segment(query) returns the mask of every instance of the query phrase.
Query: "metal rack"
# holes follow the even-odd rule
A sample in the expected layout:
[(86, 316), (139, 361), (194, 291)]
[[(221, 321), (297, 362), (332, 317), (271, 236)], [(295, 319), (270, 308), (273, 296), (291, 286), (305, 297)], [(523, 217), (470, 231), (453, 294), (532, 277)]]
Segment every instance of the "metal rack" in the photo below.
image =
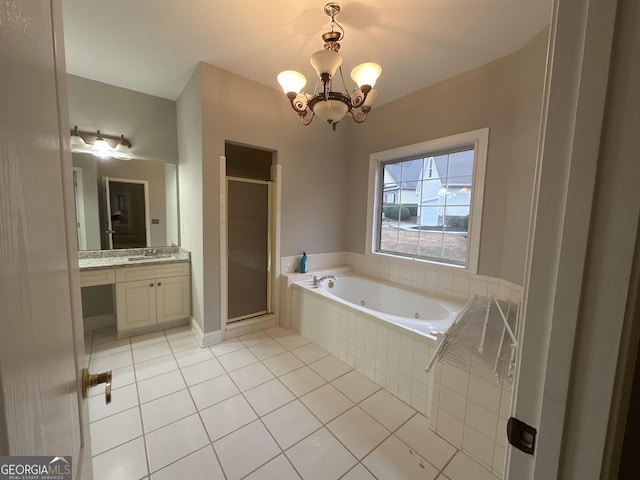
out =
[(444, 335), (425, 371), (430, 371), (436, 361), (454, 366), (491, 381), (502, 384), (506, 381), (512, 382), (518, 344), (516, 336), (518, 328), (519, 304), (490, 297), (474, 295), (459, 314), (453, 324)]

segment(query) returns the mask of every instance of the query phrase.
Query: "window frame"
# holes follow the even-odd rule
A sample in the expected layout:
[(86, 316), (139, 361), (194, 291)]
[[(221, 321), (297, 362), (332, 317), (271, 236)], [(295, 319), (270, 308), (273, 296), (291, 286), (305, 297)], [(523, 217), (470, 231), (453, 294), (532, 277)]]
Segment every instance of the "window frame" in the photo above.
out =
[[(369, 255), (377, 255), (407, 261), (414, 261), (466, 270), (472, 273), (477, 273), (482, 221), (484, 191), (489, 134), (489, 127), (480, 129), (373, 153), (370, 155), (369, 166), (366, 240), (365, 253)], [(471, 200), (465, 265), (461, 265), (447, 262), (446, 259), (428, 259), (412, 255), (377, 251), (381, 219), (380, 214), (383, 200), (382, 189), (383, 176), (382, 165), (391, 161), (400, 161), (411, 158), (424, 157), (467, 146), (473, 146), (474, 152), (474, 163), (472, 177)]]

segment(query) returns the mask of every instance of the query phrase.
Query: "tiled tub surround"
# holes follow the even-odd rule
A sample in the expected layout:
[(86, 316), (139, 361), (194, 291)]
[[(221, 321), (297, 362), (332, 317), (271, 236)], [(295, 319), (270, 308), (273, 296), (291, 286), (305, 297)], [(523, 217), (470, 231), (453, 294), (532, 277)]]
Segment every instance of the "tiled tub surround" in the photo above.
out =
[(453, 366), (436, 362), (434, 367), (432, 405), (430, 413), (430, 427), (437, 433), (501, 478), (503, 477), (506, 441), (506, 424), (510, 414), (512, 387), (510, 381), (505, 380), (503, 384), (493, 383)]
[(293, 329), (332, 354), (423, 414), (429, 416), (432, 400), (433, 373), (426, 373), (424, 369), (436, 348), (436, 339), (417, 334), (330, 299), (310, 289), (294, 284), (293, 301)]
[(469, 273), (465, 270), (426, 262), (391, 257), (384, 255), (366, 255), (349, 252), (315, 254), (307, 252), (309, 273), (303, 274), (297, 273), (300, 256), (281, 257), (281, 279), (280, 324), (284, 327), (291, 327), (292, 293), (291, 284), (312, 276), (339, 271), (352, 270), (357, 273), (413, 288), (424, 292), (456, 297), (465, 301), (475, 294), (486, 296), (494, 295), (499, 299), (521, 302), (522, 287), (502, 279)]
[[(502, 387), (471, 376), (467, 372), (437, 363), (431, 374), (423, 371), (436, 347), (434, 340), (407, 332), (399, 331), (398, 327), (386, 325), (370, 316), (297, 288), (285, 288), (289, 295), (280, 303), (283, 308), (281, 320), (285, 325), (288, 320), (292, 327), (430, 418), (431, 427), (496, 474), (502, 477), (506, 442), (505, 428), (510, 409), (511, 389), (510, 383)], [(286, 287), (290, 287), (296, 282), (318, 275), (353, 271), (428, 292), (451, 296), (466, 300), (474, 294), (521, 302), (522, 287), (506, 281), (422, 262), (404, 261), (383, 256), (348, 253), (309, 255), (310, 272), (304, 275), (290, 271), (297, 266), (298, 257), (283, 258), (281, 271), (290, 273), (283, 276)]]

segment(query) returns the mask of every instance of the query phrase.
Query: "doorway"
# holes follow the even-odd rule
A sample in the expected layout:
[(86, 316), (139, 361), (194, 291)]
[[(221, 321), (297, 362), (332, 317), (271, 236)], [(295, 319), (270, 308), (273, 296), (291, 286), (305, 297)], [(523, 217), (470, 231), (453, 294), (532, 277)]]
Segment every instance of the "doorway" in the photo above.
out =
[(225, 147), (227, 183), (227, 324), (272, 313), (271, 299), (272, 193), (271, 169), (273, 153), (269, 151), (227, 143)]
[(104, 203), (106, 210), (103, 240), (103, 249), (119, 249), (142, 248), (150, 246), (149, 230), (150, 232), (148, 205), (148, 181), (103, 177), (105, 196)]

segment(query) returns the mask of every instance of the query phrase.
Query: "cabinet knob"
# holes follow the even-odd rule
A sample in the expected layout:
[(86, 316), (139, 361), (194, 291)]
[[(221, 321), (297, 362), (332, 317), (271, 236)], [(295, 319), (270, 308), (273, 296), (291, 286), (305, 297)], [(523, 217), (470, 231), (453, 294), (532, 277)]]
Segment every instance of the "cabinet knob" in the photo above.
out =
[(157, 286), (161, 286), (162, 284), (163, 283), (159, 282), (158, 281)]
[(152, 283), (150, 283), (149, 286), (152, 287), (155, 285)]

